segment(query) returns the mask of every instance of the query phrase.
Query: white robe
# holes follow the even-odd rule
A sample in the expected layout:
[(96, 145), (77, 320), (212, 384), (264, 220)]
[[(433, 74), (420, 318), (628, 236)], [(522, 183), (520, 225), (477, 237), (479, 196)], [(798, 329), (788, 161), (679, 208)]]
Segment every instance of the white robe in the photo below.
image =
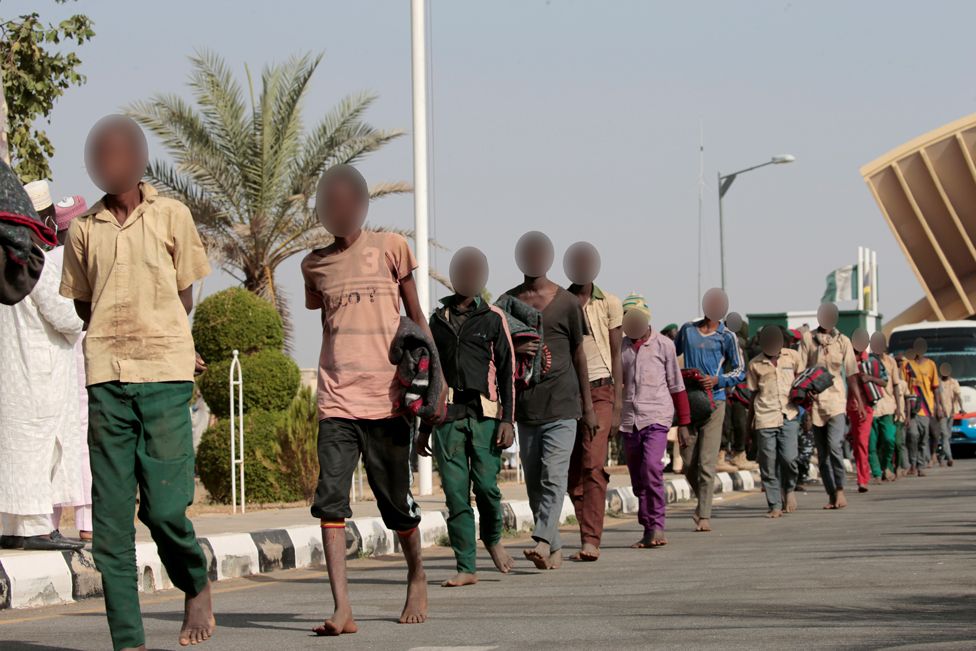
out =
[(44, 267), (38, 283), (28, 297), (14, 306), (0, 305), (0, 512), (20, 515), (49, 514), (55, 504), (76, 504), (82, 501), (79, 397), (75, 344), (81, 335), (83, 324), (75, 312), (73, 302), (59, 295), (62, 251), (47, 253)]

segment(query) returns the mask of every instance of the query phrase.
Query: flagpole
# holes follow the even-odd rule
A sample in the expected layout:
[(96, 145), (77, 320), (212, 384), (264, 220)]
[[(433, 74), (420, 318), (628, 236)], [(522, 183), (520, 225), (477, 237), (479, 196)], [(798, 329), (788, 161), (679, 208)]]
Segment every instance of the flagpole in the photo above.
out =
[[(426, 63), (426, 0), (411, 0), (412, 52), (413, 129), (415, 241), (417, 268), (414, 273), (420, 306), (426, 315), (429, 311), (430, 303), (428, 215), (427, 106)], [(419, 495), (432, 495), (432, 462), (430, 457), (420, 456), (418, 464), (419, 486)]]

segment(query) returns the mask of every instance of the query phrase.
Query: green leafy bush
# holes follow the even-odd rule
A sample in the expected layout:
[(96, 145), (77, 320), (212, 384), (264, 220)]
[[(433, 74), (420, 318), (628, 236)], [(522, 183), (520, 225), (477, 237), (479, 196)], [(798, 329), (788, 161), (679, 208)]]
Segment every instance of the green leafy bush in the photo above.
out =
[(282, 471), (288, 476), (293, 478), (307, 503), (311, 504), (318, 483), (319, 467), (317, 450), (318, 430), (318, 410), (315, 393), (309, 387), (302, 387), (286, 414), (278, 431), (278, 438), (280, 451), (279, 460)]
[[(296, 363), (284, 353), (276, 349), (268, 349), (240, 357), (243, 385), (244, 409), (246, 415), (253, 410), (280, 411), (287, 409), (298, 392), (301, 381), (301, 373)], [(208, 364), (208, 370), (198, 378), (197, 383), (203, 397), (212, 413), (219, 418), (229, 417), (229, 375), (231, 359)]]
[[(278, 431), (282, 424), (284, 414), (258, 411), (245, 414), (245, 497), (248, 504), (291, 502), (303, 499), (302, 492), (293, 478), (283, 471), (278, 459), (279, 454)], [(197, 452), (196, 464), (199, 477), (214, 502), (224, 504), (231, 503), (229, 419), (220, 419), (216, 425), (210, 428), (203, 434)]]
[(207, 363), (212, 364), (231, 359), (234, 349), (244, 355), (267, 349), (282, 350), (284, 342), (284, 331), (280, 314), (271, 303), (242, 288), (230, 288), (207, 297), (196, 308), (193, 321), (193, 335), (196, 349)]

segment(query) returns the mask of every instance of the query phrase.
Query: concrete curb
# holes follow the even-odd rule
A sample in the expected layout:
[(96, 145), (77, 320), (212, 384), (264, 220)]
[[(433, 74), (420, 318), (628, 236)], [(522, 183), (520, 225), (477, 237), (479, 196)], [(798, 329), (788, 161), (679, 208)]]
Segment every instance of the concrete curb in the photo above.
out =
[[(0, 556), (0, 609), (34, 607), (65, 603), (102, 596), (101, 580), (89, 550), (77, 552), (36, 552)], [(243, 533), (228, 533), (198, 539), (208, 560), (210, 580), (217, 581), (279, 570), (320, 566), (325, 562), (320, 527), (315, 524)], [(395, 534), (386, 528), (378, 516), (349, 519), (345, 525), (347, 558), (377, 557), (399, 552), (399, 542)], [(138, 543), (135, 548), (140, 592), (148, 593), (173, 587), (153, 543)], [(528, 500), (503, 501), (504, 527), (518, 531), (530, 532), (534, 521)], [(425, 512), (419, 528), (423, 547), (437, 546), (447, 535), (446, 513), (438, 511)], [(753, 490), (759, 483), (758, 472), (739, 471), (735, 473), (718, 473), (716, 477), (716, 493)], [(637, 513), (637, 500), (631, 486), (609, 489), (607, 496), (607, 512), (615, 515)], [(667, 503), (689, 501), (692, 497), (690, 486), (682, 476), (666, 482)], [(576, 515), (568, 495), (563, 502), (560, 518), (564, 524)]]

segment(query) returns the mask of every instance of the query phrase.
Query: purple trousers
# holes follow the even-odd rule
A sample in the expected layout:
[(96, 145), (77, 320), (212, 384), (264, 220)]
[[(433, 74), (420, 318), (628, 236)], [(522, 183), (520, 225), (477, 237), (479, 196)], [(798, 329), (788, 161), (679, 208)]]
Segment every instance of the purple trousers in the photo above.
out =
[(668, 426), (653, 424), (643, 429), (622, 433), (626, 444), (627, 463), (632, 483), (633, 490), (638, 501), (638, 519), (646, 534), (650, 534), (654, 531), (664, 531), (665, 523), (666, 498), (663, 475), (664, 469), (664, 458), (667, 442)]

